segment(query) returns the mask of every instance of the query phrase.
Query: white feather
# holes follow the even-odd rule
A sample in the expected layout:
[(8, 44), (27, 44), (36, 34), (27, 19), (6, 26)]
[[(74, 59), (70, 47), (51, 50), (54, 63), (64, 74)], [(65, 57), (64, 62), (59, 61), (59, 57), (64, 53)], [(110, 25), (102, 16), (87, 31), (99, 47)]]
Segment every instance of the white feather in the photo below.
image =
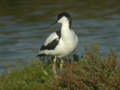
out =
[[(48, 50), (47, 49), (43, 50), (40, 51), (39, 54), (54, 55), (52, 56), (62, 57), (66, 56), (73, 52), (76, 48), (78, 44), (78, 38), (76, 34), (73, 32), (75, 31), (73, 31), (69, 28), (69, 24), (68, 19), (65, 18), (67, 17), (62, 17), (64, 18), (60, 19), (59, 23), (62, 23), (61, 32), (61, 36), (58, 44), (54, 49)], [(59, 39), (58, 34), (57, 36), (56, 32), (53, 32), (46, 40), (44, 44), (45, 45), (47, 45), (55, 39)]]
[(44, 44), (46, 46), (51, 42), (54, 40), (59, 38), (56, 33), (57, 32), (54, 32), (51, 34), (50, 35), (46, 40)]

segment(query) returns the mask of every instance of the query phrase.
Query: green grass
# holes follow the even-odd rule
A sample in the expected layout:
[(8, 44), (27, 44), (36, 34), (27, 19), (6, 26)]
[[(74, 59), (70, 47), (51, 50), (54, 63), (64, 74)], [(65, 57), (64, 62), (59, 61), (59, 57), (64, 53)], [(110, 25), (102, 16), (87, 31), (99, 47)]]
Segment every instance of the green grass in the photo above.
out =
[(101, 57), (99, 47), (96, 45), (94, 45), (89, 49), (85, 47), (85, 56), (81, 58), (78, 57), (80, 56), (75, 55), (72, 63), (67, 61), (66, 61), (64, 65), (64, 68), (61, 72), (58, 68), (56, 76), (52, 71), (52, 67), (51, 64), (45, 64), (38, 60), (33, 60), (35, 61), (30, 63), (32, 64), (26, 66), (22, 69), (18, 69), (12, 70), (9, 72), (1, 75), (0, 78), (0, 90), (120, 90), (120, 62), (118, 61), (116, 53), (111, 49), (110, 48), (110, 52), (106, 54), (106, 57)]
[(7, 73), (8, 74), (4, 73), (6, 74), (0, 76), (0, 90), (48, 90), (48, 87), (45, 86), (48, 85), (50, 78), (51, 75), (52, 77), (51, 68), (50, 70), (51, 66), (50, 65), (46, 65), (41, 63), (40, 61), (35, 61), (37, 62), (31, 62), (33, 63), (29, 65), (24, 67), (22, 70), (20, 69), (13, 70)]

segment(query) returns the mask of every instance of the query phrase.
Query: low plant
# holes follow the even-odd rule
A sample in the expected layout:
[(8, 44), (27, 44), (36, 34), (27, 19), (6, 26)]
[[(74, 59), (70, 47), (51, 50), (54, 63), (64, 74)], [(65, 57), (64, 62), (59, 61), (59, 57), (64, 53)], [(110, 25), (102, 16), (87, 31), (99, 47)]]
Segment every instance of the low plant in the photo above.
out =
[(79, 61), (75, 62), (75, 59), (71, 64), (68, 62), (65, 63), (64, 70), (57, 73), (57, 79), (55, 76), (54, 79), (51, 83), (51, 90), (119, 90), (120, 88), (120, 64), (117, 58), (117, 56), (115, 52), (111, 49), (110, 48), (110, 53), (107, 54), (107, 57), (104, 57), (104, 58), (100, 56), (100, 51), (98, 46), (96, 45), (95, 45), (91, 47), (93, 48), (88, 49), (87, 47), (83, 47), (85, 48), (85, 56), (83, 58), (79, 58)]
[(84, 44), (85, 54), (85, 55), (81, 57), (78, 56), (80, 55), (74, 55), (72, 58), (72, 60), (66, 60), (64, 64), (64, 68), (62, 70), (58, 69), (57, 68), (57, 72), (55, 75), (52, 71), (52, 65), (49, 63), (44, 63), (38, 60), (33, 60), (33, 62), (29, 65), (28, 65), (23, 68), (12, 70), (10, 72), (1, 74), (0, 79), (0, 90), (120, 90), (120, 63), (117, 57), (117, 54), (111, 49), (110, 48), (110, 53), (107, 53), (104, 57), (100, 55), (99, 45), (93, 44), (89, 50)]

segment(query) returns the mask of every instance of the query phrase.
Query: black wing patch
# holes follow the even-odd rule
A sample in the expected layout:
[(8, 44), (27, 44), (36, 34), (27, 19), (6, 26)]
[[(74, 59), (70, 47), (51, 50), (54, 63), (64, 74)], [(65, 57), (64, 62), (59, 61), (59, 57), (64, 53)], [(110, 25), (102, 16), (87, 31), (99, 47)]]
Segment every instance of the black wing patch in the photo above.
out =
[(42, 46), (40, 50), (50, 50), (55, 49), (59, 42), (59, 40), (61, 37), (61, 31), (59, 30), (57, 31), (56, 32), (57, 36), (58, 34), (59, 39), (56, 39), (49, 43), (47, 43), (49, 44), (45, 46), (45, 45)]
[(57, 36), (58, 34), (59, 40), (61, 37), (61, 31), (59, 30), (57, 31), (56, 32)]
[(55, 49), (59, 42), (60, 41), (56, 39), (54, 40), (47, 45), (45, 45), (47, 46), (43, 45), (40, 50), (50, 50)]

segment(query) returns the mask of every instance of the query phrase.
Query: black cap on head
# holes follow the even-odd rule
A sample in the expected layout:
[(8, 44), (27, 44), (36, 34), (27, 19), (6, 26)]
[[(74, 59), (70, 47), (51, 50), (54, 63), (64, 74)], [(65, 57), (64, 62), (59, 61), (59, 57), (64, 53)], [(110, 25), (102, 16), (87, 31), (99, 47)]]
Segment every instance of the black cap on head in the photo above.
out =
[(58, 14), (57, 19), (58, 20), (64, 16), (68, 18), (68, 19), (71, 18), (70, 14), (66, 12), (61, 12), (63, 13)]
[(61, 12), (63, 13), (58, 14), (57, 19), (57, 21), (64, 16), (68, 18), (70, 26), (71, 29), (72, 19), (69, 13), (65, 12)]

